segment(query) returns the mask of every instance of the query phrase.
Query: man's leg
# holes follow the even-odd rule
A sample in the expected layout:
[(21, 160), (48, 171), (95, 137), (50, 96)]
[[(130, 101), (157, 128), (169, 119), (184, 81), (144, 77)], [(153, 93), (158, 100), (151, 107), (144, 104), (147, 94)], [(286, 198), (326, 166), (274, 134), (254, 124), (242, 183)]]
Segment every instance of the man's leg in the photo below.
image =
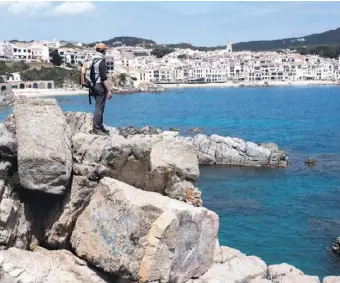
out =
[(103, 94), (104, 98), (102, 109), (101, 122), (100, 120), (101, 125), (101, 129), (104, 129), (103, 117), (105, 109), (106, 101), (107, 97), (106, 93), (104, 96)]
[(93, 118), (93, 130), (100, 131), (103, 127), (103, 116), (105, 105), (106, 99), (106, 95), (104, 94), (102, 95), (96, 95), (94, 96), (96, 103), (95, 110)]

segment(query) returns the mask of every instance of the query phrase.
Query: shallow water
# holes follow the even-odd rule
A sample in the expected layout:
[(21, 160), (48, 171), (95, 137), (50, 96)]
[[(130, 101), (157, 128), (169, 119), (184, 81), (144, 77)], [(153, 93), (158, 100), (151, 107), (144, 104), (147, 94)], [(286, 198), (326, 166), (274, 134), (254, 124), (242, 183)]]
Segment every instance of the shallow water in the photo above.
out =
[[(201, 167), (201, 176), (197, 185), (203, 192), (204, 205), (218, 213), (220, 217), (220, 243), (239, 249), (244, 253), (258, 255), (269, 264), (285, 262), (296, 266), (308, 274), (321, 276), (330, 275), (340, 275), (340, 259), (333, 255), (328, 249), (333, 239), (340, 234), (340, 206), (338, 202), (340, 191), (340, 87), (288, 87), (266, 88), (206, 88), (170, 90), (162, 94), (116, 95), (106, 106), (105, 123), (114, 126), (124, 126), (131, 125), (139, 127), (146, 125), (167, 129), (171, 127), (180, 128), (183, 134), (192, 127), (201, 127), (206, 134), (214, 133), (233, 136), (256, 142), (275, 142), (289, 154), (290, 165), (284, 169), (242, 168), (232, 167)], [(86, 96), (57, 97), (64, 111), (93, 111)], [(318, 160), (318, 165), (314, 167), (306, 167), (303, 160), (311, 156)], [(8, 114), (9, 110), (1, 114), (2, 118)]]

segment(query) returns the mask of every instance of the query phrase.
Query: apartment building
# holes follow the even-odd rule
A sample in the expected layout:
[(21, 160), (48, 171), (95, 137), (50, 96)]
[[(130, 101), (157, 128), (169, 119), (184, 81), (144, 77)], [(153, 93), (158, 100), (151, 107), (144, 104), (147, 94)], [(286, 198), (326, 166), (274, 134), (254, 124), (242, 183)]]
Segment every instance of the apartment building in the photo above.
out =
[(0, 41), (0, 60), (12, 60), (14, 57), (13, 51), (13, 47), (12, 43), (5, 41)]

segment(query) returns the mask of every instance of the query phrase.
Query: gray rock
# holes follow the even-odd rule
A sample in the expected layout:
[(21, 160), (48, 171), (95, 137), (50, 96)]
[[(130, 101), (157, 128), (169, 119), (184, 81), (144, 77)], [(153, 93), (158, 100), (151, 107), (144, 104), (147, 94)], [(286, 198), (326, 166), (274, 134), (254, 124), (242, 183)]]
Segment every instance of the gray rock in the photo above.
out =
[(77, 219), (88, 204), (93, 193), (97, 183), (89, 181), (86, 177), (78, 176), (74, 176), (70, 190), (66, 194), (61, 203), (56, 203), (56, 207), (50, 210), (50, 214), (46, 216), (46, 224), (44, 239), (45, 244), (54, 249), (69, 248), (69, 240)]
[(11, 133), (15, 135), (16, 129), (16, 125), (15, 118), (13, 114), (11, 114), (5, 119), (4, 124), (7, 130)]
[(246, 142), (242, 139), (227, 137), (222, 137), (217, 135), (205, 136), (207, 135), (198, 134), (191, 139), (190, 141), (196, 150), (199, 162), (199, 164), (222, 164), (242, 166), (256, 166), (279, 167), (285, 167), (287, 164), (287, 159), (284, 152), (278, 149), (277, 145), (273, 144), (264, 144), (260, 145), (250, 142)]
[(169, 167), (174, 169), (175, 171), (181, 178), (195, 181), (199, 176), (199, 172), (197, 156), (195, 151), (192, 146), (180, 141), (172, 140), (163, 140), (153, 145), (151, 152), (151, 168), (164, 167)]
[(2, 160), (10, 158), (13, 158), (13, 156), (16, 156), (17, 149), (17, 145), (16, 140), (13, 134), (6, 128), (5, 124), (1, 123), (0, 126), (0, 156)]
[(116, 180), (104, 177), (100, 182), (89, 204), (77, 220), (71, 239), (71, 244), (77, 255), (106, 272), (119, 275), (125, 278), (147, 282), (157, 281), (166, 282), (185, 282), (194, 277), (198, 277), (207, 271), (213, 262), (214, 251), (216, 244), (218, 225), (218, 215), (204, 208), (196, 208), (185, 203), (162, 196), (156, 193), (143, 191)]
[(217, 248), (214, 260), (215, 263), (220, 263), (222, 264), (230, 260), (235, 257), (239, 257), (246, 256), (238, 250), (226, 246), (222, 246)]
[(259, 258), (255, 256), (249, 256), (242, 255), (233, 257), (229, 260), (222, 264), (215, 264), (203, 275), (196, 280), (192, 280), (192, 283), (233, 283), (248, 282), (254, 279), (262, 279), (266, 276), (267, 267), (265, 263)]
[[(295, 267), (290, 265), (286, 263), (284, 263), (280, 264), (272, 265), (268, 266), (268, 273), (267, 278), (275, 283), (290, 282), (300, 282), (298, 281), (288, 281), (291, 280), (297, 280), (294, 278), (298, 278), (302, 280), (302, 276), (304, 276), (304, 273), (300, 270)], [(310, 281), (305, 281), (308, 282)]]
[(5, 180), (9, 177), (10, 172), (12, 165), (10, 162), (6, 161), (4, 162), (0, 162), (0, 179)]
[(66, 122), (65, 118), (55, 99), (27, 99), (14, 104), (14, 112), (16, 123), (16, 134), (18, 145), (18, 170), (20, 183), (25, 189), (34, 190), (56, 195), (63, 194), (69, 182), (72, 168), (71, 137), (71, 132), (69, 127)]
[(64, 114), (67, 122), (71, 129), (73, 135), (74, 134), (80, 132), (85, 133), (89, 133), (93, 128), (93, 116), (91, 113), (81, 112), (65, 112)]
[(149, 191), (157, 192), (164, 195), (168, 195), (173, 198), (186, 201), (197, 206), (201, 204), (201, 194), (198, 189), (194, 187), (191, 180), (195, 180), (199, 176), (199, 172), (197, 158), (194, 150), (188, 145), (181, 141), (174, 140), (173, 137), (169, 137), (161, 135), (135, 135), (127, 139), (119, 135), (102, 136), (80, 133), (73, 135), (73, 153), (74, 163), (73, 170), (76, 175), (84, 176), (92, 180), (97, 181), (104, 177), (111, 177), (141, 189)]
[(0, 252), (0, 282), (7, 283), (105, 283), (110, 282), (108, 277), (100, 274), (90, 269), (84, 261), (76, 257), (70, 252), (65, 250), (49, 251), (39, 248), (35, 252), (25, 251), (15, 248), (11, 248)]
[(6, 248), (14, 244), (15, 239), (17, 231), (17, 224), (19, 217), (20, 202), (18, 198), (14, 195), (12, 190), (10, 187), (6, 186), (3, 180), (0, 180), (0, 190), (1, 194), (0, 209), (0, 248)]
[(301, 276), (291, 277), (284, 277), (278, 281), (274, 281), (272, 282), (287, 283), (320, 283), (319, 277), (315, 276), (299, 275)]
[(1, 91), (0, 94), (0, 108), (7, 107), (12, 105), (14, 100), (14, 94), (12, 89), (10, 89), (10, 85), (7, 85), (7, 88), (9, 88), (5, 91)]
[[(71, 129), (73, 135), (77, 133), (90, 133), (90, 132), (93, 128), (93, 116), (91, 113), (83, 112), (65, 112), (64, 114), (67, 122)], [(110, 131), (110, 134), (119, 134), (119, 133), (118, 129), (111, 127), (105, 126), (106, 129)]]
[(340, 283), (340, 276), (330, 276), (326, 277), (323, 279), (323, 283)]

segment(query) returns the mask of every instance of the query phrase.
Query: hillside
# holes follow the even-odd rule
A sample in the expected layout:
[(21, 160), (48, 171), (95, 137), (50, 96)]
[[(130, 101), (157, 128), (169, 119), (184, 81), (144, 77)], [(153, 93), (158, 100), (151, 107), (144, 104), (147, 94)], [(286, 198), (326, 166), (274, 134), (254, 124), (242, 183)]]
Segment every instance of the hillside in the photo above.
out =
[(271, 40), (253, 41), (245, 42), (241, 42), (233, 44), (233, 48), (235, 51), (244, 50), (258, 51), (292, 48), (304, 46), (319, 45), (340, 45), (340, 28), (336, 28), (338, 29), (331, 30), (321, 33), (312, 34), (304, 37), (284, 38), (285, 39)]
[[(156, 42), (153, 41), (149, 39), (140, 38), (136, 37), (125, 36), (121, 36), (119, 37), (115, 37), (111, 39), (102, 41), (105, 44), (109, 46), (121, 46), (119, 45), (134, 46), (140, 45), (151, 46), (156, 45)], [(93, 46), (97, 43), (91, 43), (87, 45), (89, 46)]]
[[(233, 48), (234, 51), (246, 50), (255, 51), (262, 51), (282, 49), (302, 47), (310, 47), (307, 49), (311, 50), (321, 46), (332, 46), (331, 49), (340, 44), (340, 28), (331, 30), (321, 33), (312, 34), (304, 37), (297, 37), (272, 40), (264, 40), (244, 42), (234, 43)], [(128, 46), (132, 46), (143, 45), (148, 48), (162, 48), (166, 47), (170, 49), (177, 48), (187, 48), (204, 51), (222, 49), (226, 46), (215, 46), (211, 47), (203, 46), (195, 46), (189, 43), (167, 44), (158, 44), (153, 40), (135, 37), (122, 36), (103, 41), (106, 45), (115, 46), (124, 44)], [(94, 43), (90, 44), (90, 46), (96, 44)]]

